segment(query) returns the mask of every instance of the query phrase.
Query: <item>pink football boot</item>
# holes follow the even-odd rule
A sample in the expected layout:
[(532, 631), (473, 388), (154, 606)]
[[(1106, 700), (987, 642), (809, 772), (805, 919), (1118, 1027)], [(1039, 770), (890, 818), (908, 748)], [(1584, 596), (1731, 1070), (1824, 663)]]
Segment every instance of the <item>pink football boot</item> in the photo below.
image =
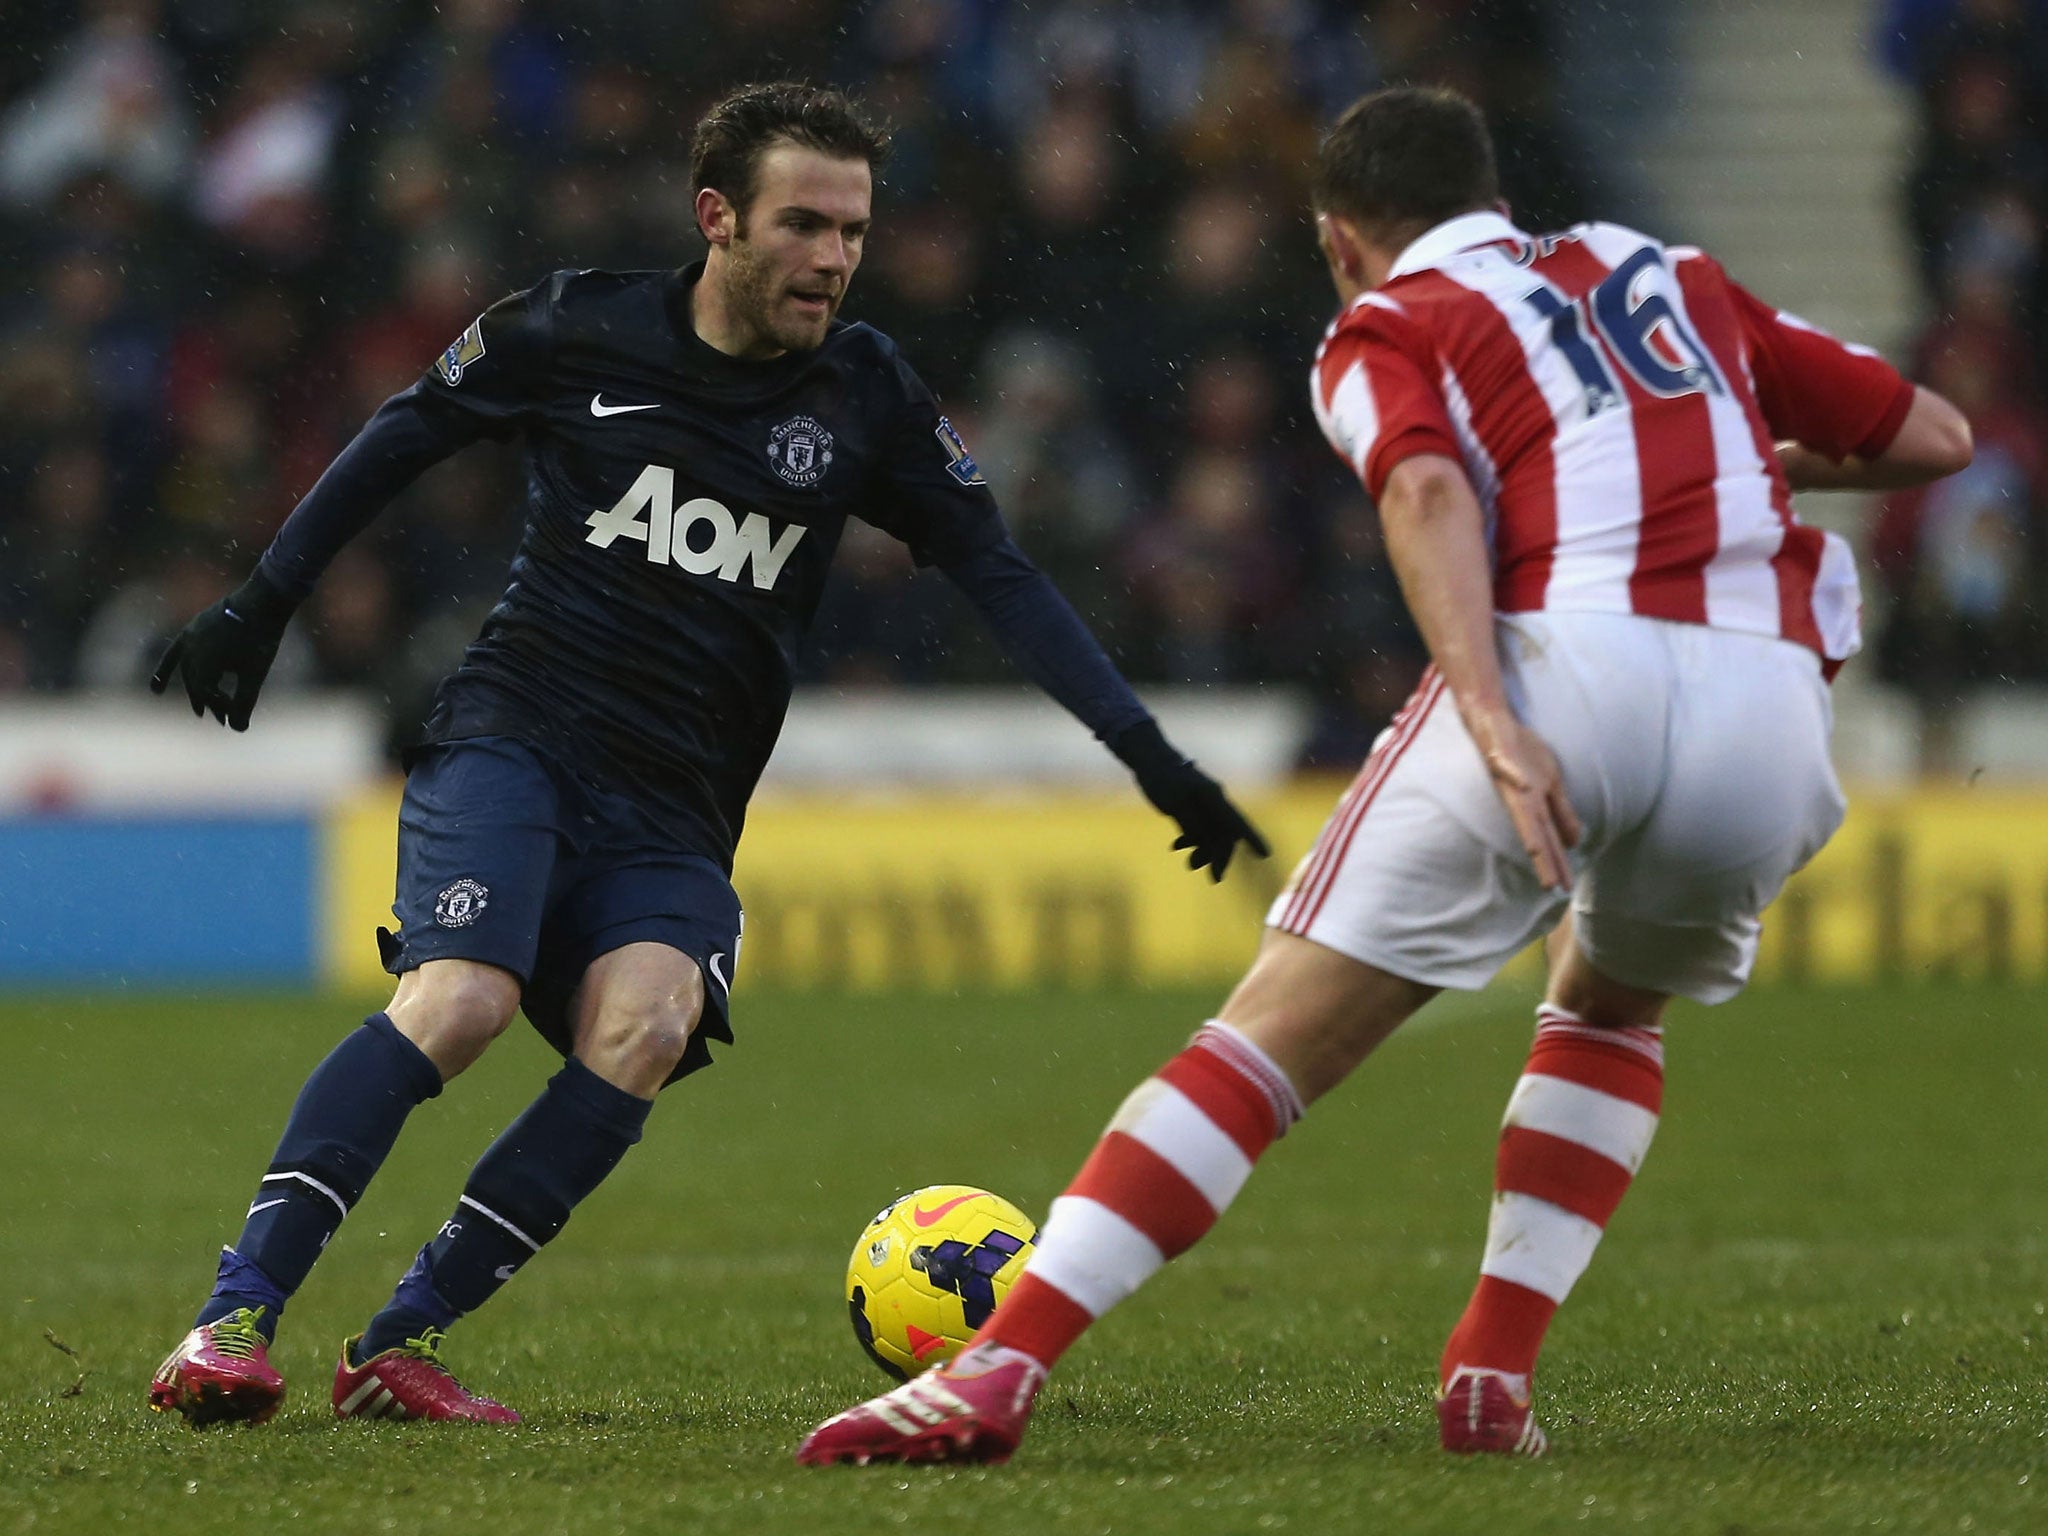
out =
[(460, 1421), (509, 1425), (521, 1422), (519, 1413), (493, 1400), (468, 1392), (438, 1359), (444, 1333), (430, 1328), (421, 1335), (354, 1366), (350, 1362), (354, 1338), (344, 1344), (333, 1387), (332, 1400), (336, 1416), (403, 1420)]
[(795, 1455), (800, 1464), (820, 1466), (849, 1462), (972, 1462), (998, 1464), (1007, 1461), (1023, 1437), (1035, 1397), (1047, 1377), (1046, 1367), (1022, 1352), (991, 1343), (971, 1347), (950, 1362), (826, 1421), (807, 1437)]
[(1530, 1378), (1487, 1368), (1459, 1366), (1436, 1400), (1443, 1449), (1458, 1454), (1489, 1453), (1533, 1457), (1543, 1456), (1548, 1448), (1547, 1436), (1533, 1417)]
[(287, 1387), (267, 1359), (267, 1342), (259, 1327), (263, 1309), (242, 1308), (215, 1322), (194, 1327), (157, 1369), (149, 1389), (149, 1407), (157, 1412), (178, 1412), (195, 1428), (226, 1422), (264, 1423), (278, 1411)]

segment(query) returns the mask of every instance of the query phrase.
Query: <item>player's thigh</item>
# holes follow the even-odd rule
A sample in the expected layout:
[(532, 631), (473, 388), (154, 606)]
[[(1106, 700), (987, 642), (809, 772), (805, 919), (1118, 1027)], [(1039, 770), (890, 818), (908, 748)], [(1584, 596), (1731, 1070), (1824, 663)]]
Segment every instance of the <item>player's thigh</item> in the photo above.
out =
[(393, 1019), (431, 1020), (434, 1032), (489, 1037), (509, 1019), (524, 979), (531, 974), (559, 849), (557, 792), (547, 768), (527, 747), (505, 738), (487, 738), (429, 747), (409, 774), (400, 809), (396, 893), (393, 908), (399, 931), (379, 934), (386, 968), (400, 977)]
[(1716, 1003), (1740, 991), (1754, 962), (1764, 908), (1839, 827), (1846, 806), (1827, 751), (1831, 708), (1815, 657), (1801, 647), (1762, 637), (1685, 626), (1674, 642), (1679, 665), (1663, 788), (1651, 813), (1592, 861), (1573, 904), (1578, 945), (1597, 971), (1627, 985)]
[(1268, 928), (1254, 963), (1219, 1011), (1218, 1018), (1254, 1041), (1287, 1075), (1304, 1103), (1311, 1103), (1342, 1081), (1393, 1031), (1439, 990), (1397, 976), (1305, 938)]
[(1433, 989), (1474, 989), (1485, 985), (1509, 959), (1556, 922), (1565, 898), (1543, 888), (1448, 695), (1432, 677), (1380, 741), (1268, 913), (1269, 926), (1396, 977)]

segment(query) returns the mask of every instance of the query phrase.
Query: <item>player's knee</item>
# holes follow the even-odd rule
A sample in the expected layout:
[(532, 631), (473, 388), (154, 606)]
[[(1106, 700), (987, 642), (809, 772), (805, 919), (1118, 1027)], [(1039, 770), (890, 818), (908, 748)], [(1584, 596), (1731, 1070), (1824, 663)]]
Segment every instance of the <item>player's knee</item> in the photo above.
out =
[(600, 1013), (595, 1044), (598, 1055), (633, 1070), (633, 1076), (664, 1079), (682, 1059), (701, 1013), (701, 987), (662, 993), (616, 998)]
[(464, 962), (431, 962), (404, 977), (388, 1012), (395, 1026), (423, 1050), (447, 1078), (463, 1070), (508, 1026), (520, 1003), (521, 987), (516, 977), (495, 967)]
[(516, 1013), (521, 993), (519, 982), (509, 974), (490, 969), (472, 968), (449, 989), (443, 1004), (444, 1012), (452, 1027), (467, 1038), (486, 1045), (504, 1031)]
[(1659, 1026), (1669, 994), (1623, 983), (1597, 969), (1579, 943), (1569, 940), (1553, 950), (1553, 964), (1545, 1001), (1590, 1026), (1611, 1029), (1646, 1028)]
[(598, 959), (587, 972), (575, 1007), (574, 1054), (600, 1076), (629, 1091), (652, 1098), (682, 1059), (701, 1015), (705, 994), (702, 974), (694, 961), (666, 946), (651, 943), (624, 947)]

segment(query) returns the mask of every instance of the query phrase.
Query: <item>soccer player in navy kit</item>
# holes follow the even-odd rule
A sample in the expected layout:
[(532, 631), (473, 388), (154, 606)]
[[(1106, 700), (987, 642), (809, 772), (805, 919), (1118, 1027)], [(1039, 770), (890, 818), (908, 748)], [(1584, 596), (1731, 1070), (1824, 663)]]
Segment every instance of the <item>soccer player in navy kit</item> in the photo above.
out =
[(1010, 539), (974, 460), (890, 339), (835, 318), (869, 229), (872, 176), (887, 140), (838, 92), (784, 82), (737, 90), (698, 124), (692, 166), (708, 259), (678, 272), (561, 272), (485, 311), (414, 387), (388, 400), (287, 520), (245, 585), (190, 623), (164, 655), (153, 688), (181, 673), (193, 709), (243, 730), (288, 619), (337, 550), (423, 469), (480, 436), (525, 439), (528, 519), (505, 594), (437, 698), (409, 772), (399, 826), (398, 933), (379, 936), (398, 987), (389, 1006), (346, 1038), (308, 1078), (195, 1327), (155, 1374), (149, 1402), (195, 1423), (267, 1420), (285, 1391), (265, 1352), (285, 1305), (391, 1148), (409, 1111), (473, 1061), (521, 1008), (567, 1061), (475, 1166), (455, 1209), (360, 1336), (345, 1343), (332, 1390), (337, 1415), (517, 1421), (514, 1411), (463, 1388), (439, 1360), (442, 1336), (540, 1249), (637, 1140), (659, 1088), (710, 1061), (707, 1040), (732, 1040), (727, 998), (740, 948), (741, 911), (728, 878), (748, 799), (774, 745), (791, 691), (793, 662), (849, 515), (893, 533), (974, 601), (1020, 666), (1130, 766), (1148, 799), (1177, 823), (1192, 865), (1220, 878), (1238, 844), (1267, 849), (1216, 784), (1175, 751), (1069, 606)]

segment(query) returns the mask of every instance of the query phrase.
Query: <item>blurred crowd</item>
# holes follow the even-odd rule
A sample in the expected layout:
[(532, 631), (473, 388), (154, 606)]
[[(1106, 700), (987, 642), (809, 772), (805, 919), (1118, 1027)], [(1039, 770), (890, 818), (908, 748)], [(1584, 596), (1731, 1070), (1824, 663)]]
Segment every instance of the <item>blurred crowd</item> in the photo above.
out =
[(2048, 341), (2048, 0), (1884, 0), (1880, 40), (1882, 58), (1918, 103), (1917, 142), (1903, 201), (1930, 323), (1909, 350), (1914, 374), (1955, 401), (1970, 417), (1976, 436), (1976, 460), (1966, 472), (1936, 485), (1886, 498), (1873, 530), (1871, 554), (1888, 612), (1875, 658), (1882, 676), (1909, 689), (1921, 708), (1923, 767), (1950, 770), (1959, 705), (1985, 685), (2048, 678), (2048, 637), (2041, 620), (2048, 573), (2048, 382), (2041, 367)]
[[(1305, 177), (1319, 128), (1358, 91), (1398, 79), (1454, 82), (1484, 103), (1501, 138), (1507, 194), (1527, 224), (1637, 213), (1618, 154), (1662, 95), (1654, 71), (1594, 68), (1589, 52), (1644, 47), (1662, 0), (1155, 0), (10, 0), (0, 68), (0, 261), (19, 278), (0, 291), (0, 691), (136, 687), (174, 628), (237, 581), (301, 493), (384, 397), (408, 384), (485, 303), (558, 267), (669, 267), (696, 258), (687, 139), (701, 108), (741, 80), (796, 74), (854, 87), (894, 125), (897, 147), (846, 313), (896, 335), (965, 433), (1019, 536), (1143, 682), (1297, 684), (1322, 702), (1304, 763), (1353, 764), (1412, 683), (1421, 662), (1358, 489), (1309, 421), (1305, 369), (1332, 305), (1305, 211)], [(517, 458), (486, 445), (426, 474), (327, 574), (281, 654), (273, 686), (348, 685), (381, 694), (400, 744), (499, 590), (520, 519)], [(1960, 101), (1953, 153), (1930, 156), (1917, 212), (1930, 226), (1930, 280), (1955, 288), (1962, 249), (2012, 290), (2035, 188), (1981, 140), (2015, 128), (2038, 81), (2017, 52), (1957, 27), (1927, 98)], [(849, 536), (805, 669), (813, 681), (916, 684), (1009, 676), (955, 595), (882, 536)], [(1929, 355), (2016, 340), (2022, 320), (1986, 296)], [(1566, 118), (1558, 81), (1584, 81)]]

